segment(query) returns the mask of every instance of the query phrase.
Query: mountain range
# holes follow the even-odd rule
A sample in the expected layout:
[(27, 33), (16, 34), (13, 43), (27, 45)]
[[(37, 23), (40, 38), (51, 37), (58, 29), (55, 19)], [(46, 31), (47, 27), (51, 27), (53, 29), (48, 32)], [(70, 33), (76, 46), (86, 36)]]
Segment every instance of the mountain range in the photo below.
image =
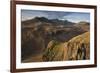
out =
[(90, 23), (88, 22), (82, 21), (78, 23), (71, 22), (67, 20), (51, 19), (50, 19), (43, 17), (36, 17), (34, 18), (29, 20), (23, 21), (21, 23), (21, 47), (22, 55), (21, 53), (22, 61), (26, 59), (32, 55), (34, 55), (34, 56), (41, 53), (41, 54), (44, 53), (44, 52), (47, 47), (48, 43), (52, 40), (54, 40), (58, 42), (67, 42), (74, 37), (75, 37), (82, 34), (86, 32), (89, 32), (90, 27)]

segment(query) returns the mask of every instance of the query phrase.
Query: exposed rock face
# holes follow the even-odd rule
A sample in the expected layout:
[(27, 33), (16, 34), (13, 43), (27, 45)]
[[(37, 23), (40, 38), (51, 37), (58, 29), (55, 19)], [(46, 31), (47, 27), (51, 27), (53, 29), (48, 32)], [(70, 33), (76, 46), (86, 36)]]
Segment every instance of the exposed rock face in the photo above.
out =
[(67, 55), (69, 60), (80, 60), (89, 59), (90, 57), (90, 35), (89, 37), (90, 33), (88, 32), (87, 32), (83, 34), (75, 37), (73, 38), (69, 41), (68, 40), (67, 49), (68, 54)]
[(88, 32), (87, 32), (83, 34), (75, 37), (70, 40), (69, 41), (64, 43), (60, 43), (56, 41), (52, 40), (54, 41), (50, 41), (46, 50), (44, 53), (43, 57), (43, 61), (57, 61), (72, 60), (83, 60), (91, 58), (90, 57), (90, 45), (89, 47), (90, 43), (90, 35), (89, 37), (90, 33)]

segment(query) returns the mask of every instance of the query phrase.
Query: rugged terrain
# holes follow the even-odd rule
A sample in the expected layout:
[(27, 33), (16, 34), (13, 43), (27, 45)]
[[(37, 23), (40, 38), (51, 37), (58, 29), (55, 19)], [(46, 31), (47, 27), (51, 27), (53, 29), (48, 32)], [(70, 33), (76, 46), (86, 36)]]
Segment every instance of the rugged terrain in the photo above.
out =
[[(53, 61), (66, 60), (70, 60), (85, 59), (89, 59), (89, 41), (89, 37), (83, 37), (84, 36), (89, 36), (89, 25), (91, 25), (87, 22), (81, 21), (83, 22), (75, 23), (66, 20), (62, 20), (54, 19), (51, 20), (44, 17), (36, 17), (36, 18), (29, 20), (26, 21), (22, 21), (21, 30), (21, 52), (22, 62), (32, 62), (49, 61)], [(76, 48), (78, 52), (78, 48), (75, 47), (81, 47), (81, 45), (86, 46), (84, 43), (88, 43), (87, 46), (88, 44), (88, 56), (86, 53), (85, 56), (87, 57), (83, 58), (79, 58), (78, 55), (76, 58), (76, 54), (73, 53), (76, 53), (72, 51), (74, 51), (74, 48)], [(52, 59), (46, 59), (47, 55), (48, 57), (50, 54), (51, 58)], [(88, 40), (83, 43), (79, 43), (79, 41), (81, 42), (86, 39)], [(52, 48), (52, 51), (48, 49)], [(54, 57), (53, 59), (54, 55), (56, 55), (55, 59)], [(72, 44), (75, 42), (77, 44)], [(59, 59), (58, 57), (63, 57)], [(55, 45), (56, 44), (55, 48), (53, 45)], [(70, 59), (69, 57), (68, 55), (70, 55)], [(75, 56), (73, 59), (73, 55)], [(78, 43), (76, 42), (77, 40), (78, 42)], [(80, 41), (79, 39), (80, 37)], [(87, 47), (85, 48), (87, 49)], [(85, 51), (87, 52), (87, 50)], [(53, 54), (52, 52), (53, 50)], [(85, 34), (86, 33), (88, 34)], [(68, 52), (69, 51), (71, 52)], [(57, 54), (54, 54), (55, 53)]]

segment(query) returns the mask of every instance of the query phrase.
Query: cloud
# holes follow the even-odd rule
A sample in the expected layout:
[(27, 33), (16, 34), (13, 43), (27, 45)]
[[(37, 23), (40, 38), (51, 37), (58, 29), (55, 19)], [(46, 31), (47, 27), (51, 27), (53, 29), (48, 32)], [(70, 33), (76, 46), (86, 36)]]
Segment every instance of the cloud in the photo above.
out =
[(85, 21), (90, 22), (90, 13), (82, 13), (78, 12), (74, 12), (70, 14), (63, 17), (63, 19), (66, 19), (73, 22), (77, 22), (76, 23), (81, 21)]
[(55, 19), (68, 20), (73, 22), (84, 21), (88, 21), (89, 23), (90, 19), (90, 14), (88, 13), (72, 12), (68, 12), (54, 11), (47, 11), (33, 10), (22, 10), (21, 12), (22, 16), (22, 20), (26, 20), (31, 19), (35, 17), (45, 17), (49, 19)]
[(46, 11), (45, 13), (47, 14), (49, 19), (60, 19), (64, 17), (66, 15), (70, 14), (70, 12), (63, 12), (51, 11)]
[(30, 19), (36, 17), (45, 17), (49, 19), (61, 19), (66, 15), (70, 14), (70, 12), (62, 12), (58, 11), (60, 12), (56, 11), (47, 11), (33, 10), (22, 10), (21, 12), (22, 16), (22, 20), (25, 20)]
[(48, 17), (48, 15), (47, 15), (43, 12), (42, 11), (30, 10), (22, 10), (21, 12), (22, 20), (33, 19), (31, 18), (38, 17)]

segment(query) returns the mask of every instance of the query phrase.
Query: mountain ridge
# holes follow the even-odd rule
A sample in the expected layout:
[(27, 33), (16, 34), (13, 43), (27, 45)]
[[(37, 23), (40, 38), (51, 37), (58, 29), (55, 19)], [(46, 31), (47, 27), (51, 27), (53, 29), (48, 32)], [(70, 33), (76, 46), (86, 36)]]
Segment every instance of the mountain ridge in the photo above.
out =
[[(76, 36), (80, 35), (88, 31), (89, 31), (90, 27), (89, 29), (89, 24), (87, 22), (83, 22), (86, 23), (81, 25), (80, 23), (73, 23), (68, 21), (61, 20), (55, 19), (50, 20), (45, 18), (46, 17), (37, 17), (39, 18), (35, 17), (37, 18), (25, 21), (22, 21), (21, 24), (21, 47), (22, 55), (21, 53), (22, 60), (23, 60), (30, 56), (34, 54), (35, 55), (40, 53), (44, 53), (43, 52), (47, 46), (50, 41), (53, 40), (60, 42), (63, 42), (68, 41), (72, 38)], [(68, 22), (68, 24), (66, 23)]]
[(65, 25), (63, 24), (68, 25), (66, 23), (70, 24), (74, 24), (74, 23), (67, 20), (63, 20), (55, 19), (49, 19), (45, 17), (36, 17), (31, 19), (23, 21), (22, 20), (22, 24), (26, 24), (26, 25), (31, 23), (42, 22), (54, 24), (63, 25)]

